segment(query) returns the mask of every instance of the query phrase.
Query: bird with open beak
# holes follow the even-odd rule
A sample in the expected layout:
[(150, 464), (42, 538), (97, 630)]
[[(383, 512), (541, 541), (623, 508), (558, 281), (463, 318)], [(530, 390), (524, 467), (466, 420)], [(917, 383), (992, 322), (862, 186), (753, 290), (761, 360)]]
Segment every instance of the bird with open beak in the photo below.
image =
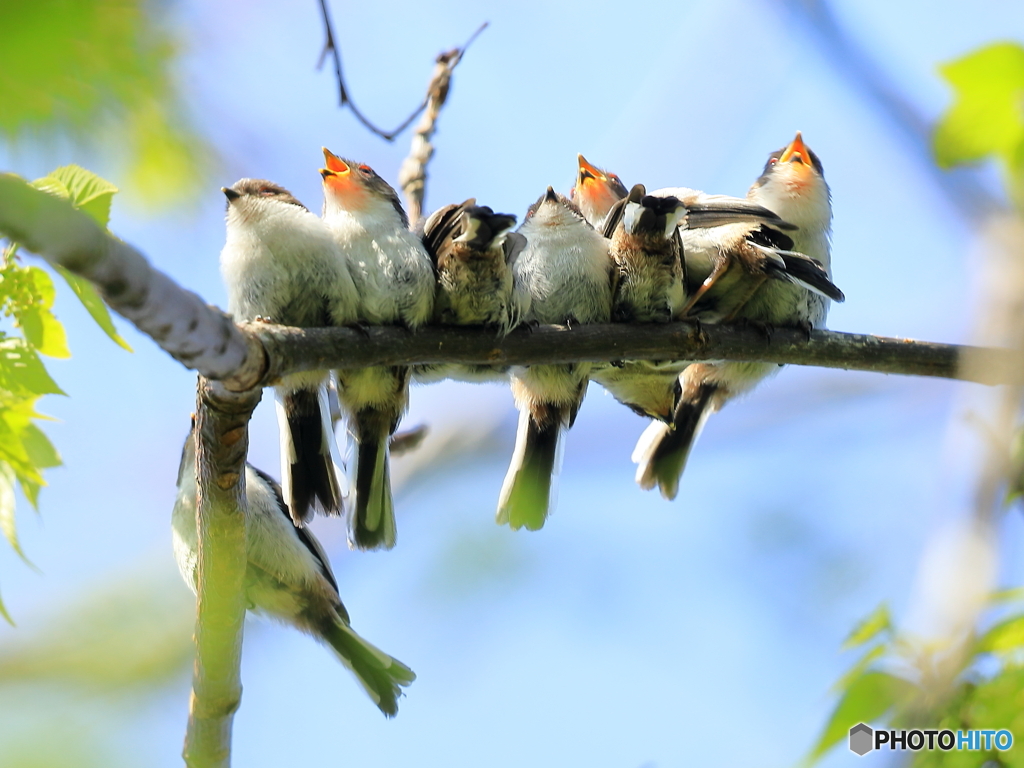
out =
[[(324, 147), (325, 167), (321, 171), (325, 201), (323, 219), (346, 258), (358, 295), (358, 321), (371, 325), (397, 325), (412, 329), (430, 320), (434, 303), (434, 268), (419, 238), (408, 229), (408, 221), (395, 190), (368, 166), (338, 157)], [(354, 459), (355, 497), (349, 520), (349, 545), (362, 549), (392, 548), (397, 538), (387, 445), (407, 406), (411, 368), (402, 366), (336, 370), (341, 405), (347, 415), (350, 435), (355, 443)]]
[[(219, 260), (228, 295), (228, 310), (238, 321), (263, 321), (305, 328), (348, 325), (356, 322), (358, 302), (355, 287), (342, 252), (320, 218), (311, 213), (285, 188), (266, 180), (244, 179), (222, 190), (227, 198), (227, 238)], [(327, 515), (341, 515), (347, 490), (327, 401), (328, 371), (312, 371), (287, 376), (275, 388), (280, 426), (283, 494), (296, 526), (308, 522), (317, 507)]]
[[(699, 319), (743, 321), (765, 327), (823, 328), (830, 301), (844, 301), (843, 293), (831, 282), (830, 241), (832, 212), (830, 193), (819, 158), (804, 144), (800, 132), (788, 146), (771, 154), (763, 172), (748, 191), (747, 200), (770, 209), (797, 228), (786, 231), (770, 226), (732, 227), (699, 236), (684, 232), (683, 241), (690, 270), (703, 282), (694, 288), (690, 313)], [(731, 399), (749, 391), (781, 367), (770, 363), (727, 362), (691, 364), (681, 375), (681, 394), (670, 426), (656, 422), (641, 436), (632, 458), (638, 465), (636, 480), (645, 490), (658, 485), (664, 497), (674, 498), (692, 446), (708, 417)]]
[[(608, 253), (608, 241), (588, 223), (578, 207), (550, 187), (530, 209), (518, 232), (526, 238), (526, 246), (513, 265), (514, 274), (529, 294), (531, 303), (526, 319), (538, 323), (572, 325), (609, 322), (611, 312), (612, 290), (612, 263)], [(586, 391), (591, 365), (584, 363), (519, 367), (512, 368), (512, 389), (520, 416), (513, 458), (501, 490), (496, 520), (515, 529), (525, 527), (533, 531), (542, 527), (554, 502), (555, 476), (559, 470), (564, 432), (572, 426)]]
[[(515, 215), (494, 213), (490, 207), (476, 205), (475, 198), (462, 203), (445, 206), (428, 217), (423, 225), (422, 238), (438, 277), (432, 322), (439, 325), (484, 326), (503, 336), (520, 323), (530, 303), (530, 297), (513, 275), (513, 262), (525, 245), (525, 238), (510, 231), (516, 221)], [(472, 365), (415, 365), (414, 378), (419, 382), (429, 382), (449, 378), (466, 381), (499, 381), (507, 379), (507, 366)]]
[[(676, 188), (647, 194), (643, 185), (635, 185), (625, 197), (620, 197), (623, 188), (617, 177), (603, 172), (593, 173), (589, 164), (584, 168), (582, 157), (573, 199), (586, 204), (586, 209), (603, 221), (603, 234), (611, 240), (610, 250), (616, 273), (612, 320), (623, 322), (667, 322), (680, 316), (686, 306), (688, 261), (679, 235), (711, 238), (735, 225), (760, 226), (768, 222), (781, 228), (793, 229), (773, 212), (748, 200), (722, 195), (712, 195), (686, 188)], [(592, 377), (619, 401), (639, 414), (667, 422), (671, 421), (681, 390), (677, 377), (688, 361), (626, 361), (594, 366)]]
[[(396, 714), (401, 690), (415, 679), (413, 671), (359, 636), (351, 627), (349, 615), (339, 596), (338, 586), (327, 557), (318, 541), (308, 529), (292, 525), (281, 488), (268, 475), (251, 465), (245, 464), (245, 529), (247, 562), (243, 585), (247, 607), (253, 612), (265, 614), (312, 636), (331, 647), (341, 662), (348, 668), (381, 711), (390, 718)], [(197, 474), (195, 432), (193, 427), (185, 442), (178, 471), (177, 494), (172, 514), (172, 529), (175, 558), (184, 581), (195, 592), (197, 588), (199, 561), (196, 511), (197, 499)]]
[(589, 223), (602, 233), (606, 217), (616, 203), (627, 196), (628, 190), (618, 176), (604, 171), (589, 163), (582, 154), (578, 154), (578, 170), (574, 187), (571, 191), (570, 197)]

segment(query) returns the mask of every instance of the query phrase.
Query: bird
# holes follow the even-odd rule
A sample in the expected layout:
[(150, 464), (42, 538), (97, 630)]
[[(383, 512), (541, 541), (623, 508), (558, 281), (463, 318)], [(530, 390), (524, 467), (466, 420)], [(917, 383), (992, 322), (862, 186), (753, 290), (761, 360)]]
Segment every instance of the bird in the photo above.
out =
[[(366, 641), (352, 629), (348, 612), (340, 599), (337, 582), (323, 549), (308, 528), (297, 527), (292, 523), (281, 487), (269, 475), (246, 463), (244, 477), (245, 489), (246, 569), (244, 580), (244, 597), (248, 611), (267, 615), (310, 635), (329, 646), (352, 673), (379, 709), (388, 717), (396, 716), (401, 689), (414, 681), (415, 675), (411, 669)], [(183, 445), (177, 480), (177, 492), (172, 514), (172, 535), (175, 558), (183, 579), (193, 592), (197, 591), (198, 565), (196, 454), (195, 425)]]
[[(819, 157), (805, 144), (799, 131), (791, 143), (770, 155), (762, 173), (748, 191), (747, 200), (770, 209), (796, 228), (785, 232), (771, 226), (724, 228), (713, 236), (684, 233), (683, 241), (691, 276), (702, 281), (693, 293), (692, 315), (697, 318), (752, 323), (769, 330), (773, 327), (823, 328), (831, 300), (840, 301), (846, 299), (831, 281), (831, 196)], [(632, 457), (637, 466), (636, 482), (648, 490), (657, 485), (665, 498), (674, 499), (691, 449), (709, 416), (774, 373), (781, 367), (770, 363), (742, 362), (714, 362), (689, 365), (680, 376), (680, 397), (670, 424), (654, 421), (640, 437)]]
[[(592, 176), (581, 186), (578, 178), (574, 197), (587, 201), (595, 216), (603, 216), (603, 234), (611, 240), (610, 250), (616, 274), (612, 314), (612, 322), (667, 322), (682, 316), (688, 306), (686, 279), (687, 264), (680, 235), (693, 233), (697, 237), (718, 237), (717, 233), (735, 225), (767, 227), (766, 221), (785, 230), (793, 227), (767, 208), (742, 199), (721, 195), (712, 195), (686, 188), (657, 191), (648, 195), (643, 184), (634, 185), (626, 196), (615, 202), (604, 212), (607, 201), (618, 195), (617, 185)], [(670, 423), (681, 392), (678, 375), (690, 362), (683, 360), (670, 361), (623, 361), (596, 365), (591, 376), (619, 401), (639, 414)]]
[[(430, 215), (424, 223), (421, 237), (438, 275), (432, 322), (439, 325), (482, 326), (492, 329), (500, 336), (505, 336), (520, 323), (529, 307), (530, 298), (513, 274), (513, 262), (525, 245), (525, 238), (510, 231), (517, 221), (515, 215), (495, 213), (490, 207), (478, 206), (472, 197), (460, 204), (447, 205)], [(470, 365), (415, 365), (414, 378), (421, 383), (450, 378), (466, 381), (500, 381), (508, 378), (508, 366)]]
[[(325, 167), (320, 170), (324, 194), (323, 219), (348, 263), (358, 296), (358, 321), (370, 325), (398, 325), (411, 330), (429, 321), (433, 310), (435, 277), (430, 258), (421, 242), (408, 228), (408, 221), (395, 190), (369, 166), (339, 157), (324, 148)], [(411, 369), (405, 365), (337, 370), (339, 400), (348, 417), (349, 432), (355, 444), (354, 468), (355, 488), (353, 508), (348, 518), (349, 545), (361, 549), (390, 549), (395, 545), (397, 533), (390, 479), (388, 443), (407, 407)]]
[[(604, 215), (604, 234), (610, 241), (610, 253), (613, 263), (613, 295), (611, 321), (616, 322), (667, 322), (673, 319), (684, 304), (686, 293), (678, 225), (687, 212), (677, 197), (649, 197), (643, 185), (637, 184)], [(617, 400), (641, 415), (666, 420), (671, 418), (677, 397), (678, 374), (687, 363), (683, 361), (628, 361), (594, 364), (591, 377)], [(580, 198), (589, 199), (602, 182), (590, 179)], [(616, 192), (609, 186), (605, 191), (605, 201)], [(592, 205), (591, 209), (599, 216), (603, 206)]]
[[(267, 180), (245, 178), (222, 190), (227, 199), (226, 242), (220, 254), (220, 266), (228, 297), (228, 310), (238, 321), (263, 321), (304, 328), (349, 325), (357, 320), (358, 296), (342, 252), (321, 219), (306, 209), (287, 189)], [(282, 479), (288, 507), (295, 525), (305, 524), (318, 508), (327, 515), (342, 515), (347, 489), (327, 401), (328, 371), (313, 371), (286, 376), (275, 388), (281, 437)]]
[(573, 203), (578, 207), (585, 218), (599, 231), (603, 232), (605, 219), (615, 203), (627, 196), (628, 190), (616, 174), (606, 172), (589, 163), (582, 154), (577, 154), (578, 170), (575, 184), (570, 196)]
[[(526, 238), (526, 246), (515, 261), (513, 271), (531, 297), (527, 322), (572, 325), (609, 322), (611, 314), (612, 292), (612, 266), (607, 240), (588, 223), (580, 209), (550, 186), (530, 209), (518, 232)], [(513, 367), (511, 374), (512, 391), (520, 413), (515, 449), (500, 494), (496, 519), (499, 524), (507, 524), (513, 529), (540, 530), (554, 502), (554, 479), (560, 464), (564, 431), (572, 426), (585, 394), (591, 367), (588, 363)]]

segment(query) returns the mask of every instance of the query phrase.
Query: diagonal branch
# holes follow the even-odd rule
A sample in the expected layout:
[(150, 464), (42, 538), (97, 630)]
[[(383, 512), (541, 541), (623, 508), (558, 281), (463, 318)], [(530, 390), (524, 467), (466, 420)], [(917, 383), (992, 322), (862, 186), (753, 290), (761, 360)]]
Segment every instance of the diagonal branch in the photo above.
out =
[(431, 140), (435, 132), (437, 120), (448, 96), (452, 74), (468, 47), (487, 26), (486, 21), (470, 38), (461, 49), (456, 48), (439, 55), (436, 60), (435, 69), (428, 87), (426, 100), (417, 114), (425, 108), (426, 112), (414, 131), (409, 154), (399, 170), (398, 181), (403, 193), (410, 222), (414, 224), (422, 217), (426, 182), (426, 168), (434, 152)]

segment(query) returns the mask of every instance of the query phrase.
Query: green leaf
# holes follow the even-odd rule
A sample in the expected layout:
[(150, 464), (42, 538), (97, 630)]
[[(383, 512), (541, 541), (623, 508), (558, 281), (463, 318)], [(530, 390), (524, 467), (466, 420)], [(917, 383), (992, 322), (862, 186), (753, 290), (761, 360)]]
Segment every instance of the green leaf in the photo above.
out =
[(15, 499), (14, 490), (15, 474), (13, 468), (5, 462), (0, 462), (0, 530), (14, 551), (27, 563), (31, 565), (22, 549), (17, 535), (15, 517)]
[(35, 351), (21, 338), (8, 338), (0, 341), (0, 388), (16, 395), (23, 395), (65, 394), (57, 385), (46, 370)]
[(112, 196), (119, 191), (117, 187), (101, 177), (77, 165), (73, 164), (57, 168), (46, 176), (32, 182), (33, 187), (70, 200), (75, 207), (81, 209), (106, 229), (109, 220)]
[(134, 351), (118, 332), (114, 325), (107, 306), (89, 281), (70, 272), (62, 267), (57, 266), (56, 270), (61, 275), (95, 321), (108, 337), (128, 352)]
[(3, 602), (2, 598), (0, 598), (0, 614), (11, 626), (15, 626), (15, 623), (10, 615), (7, 610)]
[(15, 317), (27, 340), (39, 353), (58, 358), (67, 358), (71, 356), (67, 344), (66, 336), (63, 326), (50, 311), (55, 297), (55, 291), (52, 279), (46, 271), (36, 267), (17, 268), (19, 278), (27, 295), (34, 295), (35, 301), (27, 305), (23, 303), (13, 307)]
[(892, 627), (891, 615), (886, 604), (882, 603), (868, 616), (855, 627), (844, 641), (841, 647), (843, 651), (861, 646), (874, 639), (879, 633), (891, 631)]
[(939, 165), (946, 167), (961, 163), (976, 161), (993, 154), (1000, 156), (1011, 165), (1024, 138), (1024, 47), (1013, 43), (999, 43), (988, 46), (940, 67), (941, 73), (954, 89), (955, 101), (937, 125), (934, 136), (934, 152)]
[(976, 646), (976, 653), (1004, 653), (1016, 650), (1024, 647), (1024, 616), (1015, 616), (1000, 622), (991, 628), (978, 639)]
[(912, 689), (912, 684), (907, 680), (879, 671), (869, 671), (852, 681), (831, 716), (820, 738), (806, 761), (809, 764), (816, 761), (842, 739), (847, 737), (850, 728), (862, 722), (869, 723), (876, 721), (901, 702)]
[(31, 462), (37, 467), (41, 469), (56, 467), (61, 465), (62, 461), (58, 453), (46, 435), (34, 424), (29, 424), (23, 432), (22, 439)]
[(858, 660), (840, 679), (833, 687), (834, 692), (839, 693), (849, 688), (853, 681), (862, 675), (869, 666), (875, 661), (885, 654), (886, 647), (880, 644), (873, 647)]

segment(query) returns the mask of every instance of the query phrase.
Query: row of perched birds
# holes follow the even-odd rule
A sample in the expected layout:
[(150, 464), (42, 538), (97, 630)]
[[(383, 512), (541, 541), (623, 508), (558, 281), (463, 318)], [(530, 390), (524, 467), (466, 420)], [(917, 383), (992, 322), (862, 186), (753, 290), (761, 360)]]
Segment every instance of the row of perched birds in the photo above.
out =
[[(569, 198), (548, 188), (512, 233), (517, 218), (468, 201), (439, 209), (412, 230), (394, 189), (369, 167), (325, 152), (323, 217), (314, 215), (285, 189), (267, 180), (243, 179), (227, 189), (227, 240), (220, 258), (232, 315), (239, 321), (264, 321), (299, 327), (398, 325), (411, 329), (428, 323), (488, 327), (503, 335), (519, 324), (660, 323), (682, 318), (711, 322), (742, 322), (765, 327), (823, 328), (830, 300), (844, 300), (830, 277), (831, 202), (820, 161), (798, 135), (788, 146), (774, 153), (744, 199), (673, 187), (648, 193), (642, 184), (627, 189), (616, 175), (598, 169), (579, 156), (576, 184)], [(385, 714), (395, 715), (400, 688), (415, 678), (409, 669), (364, 641), (351, 630), (326, 556), (305, 525), (317, 510), (327, 515), (348, 514), (349, 545), (362, 549), (392, 548), (397, 538), (387, 448), (407, 405), (410, 379), (510, 380), (520, 417), (514, 453), (499, 496), (497, 520), (514, 528), (540, 529), (550, 509), (565, 431), (573, 424), (590, 380), (596, 380), (618, 400), (652, 421), (634, 450), (638, 483), (673, 499), (693, 443), (708, 416), (779, 368), (775, 364), (742, 362), (624, 361), (501, 368), (463, 365), (394, 366), (307, 372), (286, 377), (275, 387), (281, 431), (282, 487), (256, 468), (247, 468), (249, 570), (246, 585), (249, 603), (330, 643)], [(183, 453), (174, 518), (176, 555), (186, 580), (194, 586), (196, 567), (194, 442), (191, 435)], [(354, 448), (347, 477), (336, 442), (330, 405), (336, 395)]]

